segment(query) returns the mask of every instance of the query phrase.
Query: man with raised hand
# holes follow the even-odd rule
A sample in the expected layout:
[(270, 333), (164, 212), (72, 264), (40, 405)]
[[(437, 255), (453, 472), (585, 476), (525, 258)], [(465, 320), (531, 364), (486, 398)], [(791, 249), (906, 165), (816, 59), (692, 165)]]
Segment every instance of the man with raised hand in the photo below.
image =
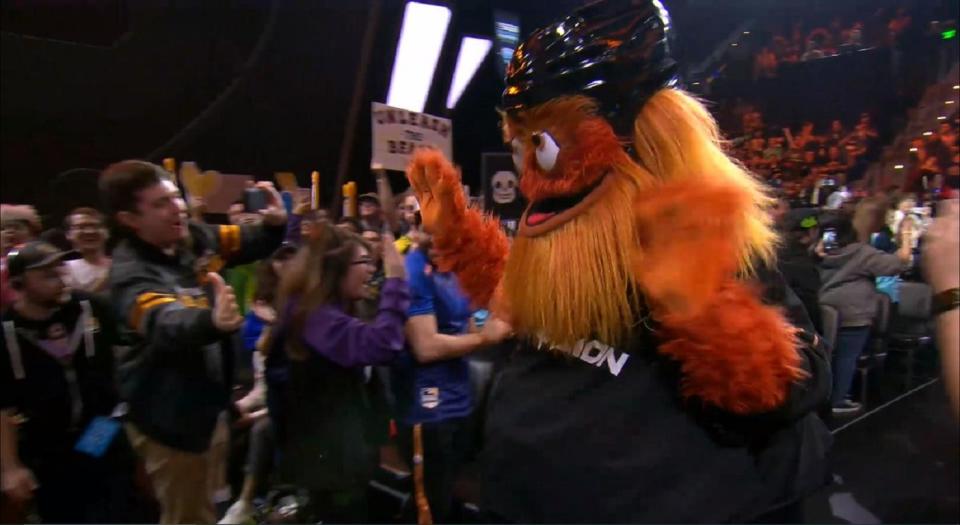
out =
[(120, 358), (120, 391), (129, 406), (127, 433), (144, 462), (161, 506), (161, 523), (214, 523), (213, 490), (222, 485), (228, 429), (224, 418), (230, 401), (232, 354), (229, 338), (243, 324), (233, 291), (216, 273), (226, 265), (241, 264), (269, 256), (282, 243), (287, 217), (279, 194), (268, 181), (256, 186), (269, 195), (269, 205), (262, 211), (262, 225), (209, 225), (185, 221), (178, 198), (164, 182), (173, 176), (155, 164), (137, 160), (121, 162), (108, 167), (100, 177), (100, 192), (123, 239), (116, 248), (110, 278), (111, 300), (123, 322), (121, 333), (130, 348)]

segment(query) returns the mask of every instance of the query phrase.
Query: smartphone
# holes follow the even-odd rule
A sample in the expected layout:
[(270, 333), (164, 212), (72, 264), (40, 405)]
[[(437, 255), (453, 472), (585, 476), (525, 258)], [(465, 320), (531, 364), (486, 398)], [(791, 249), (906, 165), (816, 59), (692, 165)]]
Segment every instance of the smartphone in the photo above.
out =
[(265, 192), (256, 188), (249, 188), (244, 191), (243, 203), (244, 205), (244, 211), (250, 213), (254, 213), (267, 207), (267, 196)]
[(822, 238), (824, 249), (828, 253), (836, 249), (837, 245), (836, 236), (836, 230), (831, 228), (826, 228), (823, 233)]

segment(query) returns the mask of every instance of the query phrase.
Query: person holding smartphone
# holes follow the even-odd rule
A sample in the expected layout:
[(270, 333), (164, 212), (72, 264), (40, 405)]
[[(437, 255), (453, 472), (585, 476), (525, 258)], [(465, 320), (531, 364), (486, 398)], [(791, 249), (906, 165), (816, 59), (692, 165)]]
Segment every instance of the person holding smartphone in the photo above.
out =
[(908, 270), (912, 261), (911, 240), (912, 232), (910, 222), (905, 222), (901, 228), (899, 248), (895, 254), (884, 253), (861, 240), (854, 225), (853, 214), (841, 211), (831, 226), (835, 236), (835, 249), (824, 250), (826, 235), (817, 251), (822, 254), (820, 269), (822, 283), (819, 294), (821, 304), (833, 306), (840, 313), (840, 327), (833, 355), (833, 382), (832, 405), (834, 414), (841, 415), (859, 411), (862, 406), (848, 398), (857, 360), (867, 343), (872, 323), (876, 316), (878, 303), (875, 281), (877, 277), (898, 275)]
[(365, 367), (390, 363), (404, 348), (404, 328), (410, 297), (403, 260), (393, 247), (393, 236), (384, 234), (383, 251), (385, 278), (376, 312), (370, 321), (361, 319), (356, 305), (370, 296), (367, 284), (375, 270), (370, 245), (359, 236), (321, 221), (282, 275), (278, 296), (277, 320), (271, 331), (265, 374), (268, 406), (281, 455), (276, 469), (278, 482), (295, 485), (310, 492), (314, 517), (333, 523), (362, 523), (368, 521), (367, 488), (379, 461), (379, 444), (375, 438), (377, 420)]

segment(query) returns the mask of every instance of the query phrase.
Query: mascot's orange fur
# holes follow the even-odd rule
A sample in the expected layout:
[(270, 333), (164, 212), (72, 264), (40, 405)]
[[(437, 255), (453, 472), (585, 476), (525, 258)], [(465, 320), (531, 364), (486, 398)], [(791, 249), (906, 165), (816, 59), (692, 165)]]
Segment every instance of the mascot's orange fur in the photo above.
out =
[[(768, 199), (752, 176), (724, 154), (714, 120), (699, 101), (677, 88), (667, 87), (654, 94), (635, 117), (631, 157), (590, 98), (578, 95), (560, 97), (504, 117), (504, 138), (522, 153), (521, 190), (530, 203), (512, 247), (494, 219), (466, 206), (457, 171), (437, 150), (418, 151), (408, 169), (408, 177), (419, 198), (425, 230), (433, 233), (440, 268), (457, 273), (462, 287), (478, 306), (488, 306), (494, 315), (511, 322), (518, 335), (547, 343), (541, 347), (570, 348), (579, 340), (597, 339), (616, 346), (637, 330), (652, 326), (659, 341), (658, 351), (682, 365), (681, 394), (737, 414), (768, 412), (784, 402), (791, 384), (801, 378), (794, 331), (778, 309), (763, 304), (746, 279), (756, 263), (770, 263), (777, 242), (766, 215)], [(538, 159), (547, 138), (560, 149), (546, 170)]]

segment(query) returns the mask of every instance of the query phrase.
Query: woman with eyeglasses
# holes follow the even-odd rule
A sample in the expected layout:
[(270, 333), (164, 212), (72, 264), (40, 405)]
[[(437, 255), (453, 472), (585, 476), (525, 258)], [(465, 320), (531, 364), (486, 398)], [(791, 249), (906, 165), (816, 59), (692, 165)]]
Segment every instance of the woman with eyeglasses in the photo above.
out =
[(370, 246), (360, 237), (324, 222), (318, 224), (282, 277), (278, 300), (278, 320), (274, 329), (267, 364), (268, 403), (279, 443), (278, 481), (309, 490), (315, 519), (340, 523), (366, 521), (366, 489), (378, 462), (378, 453), (369, 379), (363, 367), (389, 363), (404, 347), (404, 326), (410, 301), (403, 260), (394, 247), (392, 235), (383, 235), (383, 256), (385, 275), (377, 312), (369, 323), (357, 318), (356, 304), (364, 299), (369, 289), (366, 285), (375, 270)]

